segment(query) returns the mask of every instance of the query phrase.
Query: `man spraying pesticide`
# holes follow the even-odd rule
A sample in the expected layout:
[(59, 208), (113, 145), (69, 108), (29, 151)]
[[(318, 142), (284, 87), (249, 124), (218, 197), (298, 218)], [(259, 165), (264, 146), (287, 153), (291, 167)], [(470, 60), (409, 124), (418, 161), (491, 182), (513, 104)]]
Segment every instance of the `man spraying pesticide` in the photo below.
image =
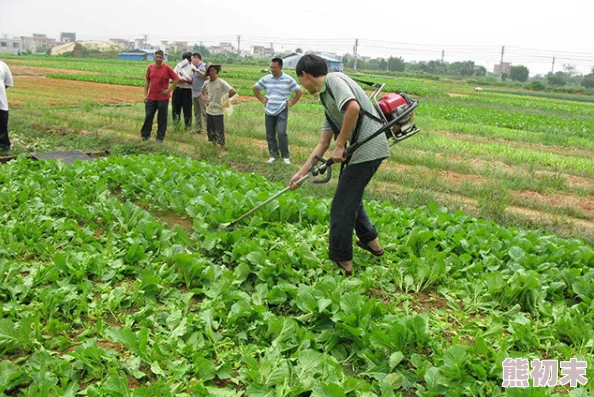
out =
[[(315, 183), (324, 183), (330, 180), (331, 166), (335, 163), (341, 163), (341, 171), (333, 201), (330, 214), (330, 231), (329, 258), (350, 276), (353, 269), (353, 250), (352, 235), (354, 230), (357, 236), (356, 245), (378, 257), (384, 255), (384, 250), (379, 241), (378, 233), (368, 217), (362, 200), (365, 188), (385, 158), (390, 156), (388, 137), (398, 142), (415, 134), (419, 131), (414, 125), (410, 125), (413, 110), (418, 106), (418, 102), (410, 100), (405, 94), (390, 94), (383, 97), (378, 103), (375, 99), (384, 85), (377, 88), (370, 98), (366, 96), (365, 91), (352, 79), (341, 73), (328, 73), (327, 63), (317, 55), (307, 54), (300, 59), (296, 68), (297, 75), (303, 87), (311, 94), (318, 94), (326, 112), (319, 141), (308, 160), (291, 179), (289, 186), (235, 221), (222, 227), (236, 223), (287, 191), (297, 189), (304, 180), (309, 178)], [(329, 147), (333, 137), (337, 142), (328, 161), (322, 157)], [(328, 174), (324, 179), (316, 179), (317, 175)], [(317, 161), (322, 163), (316, 166)]]

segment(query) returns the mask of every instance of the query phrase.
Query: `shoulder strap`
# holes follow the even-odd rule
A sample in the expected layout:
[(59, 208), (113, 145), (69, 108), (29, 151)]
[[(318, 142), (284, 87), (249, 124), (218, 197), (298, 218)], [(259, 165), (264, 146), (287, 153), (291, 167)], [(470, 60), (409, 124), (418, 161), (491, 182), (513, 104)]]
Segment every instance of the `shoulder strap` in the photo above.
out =
[[(340, 130), (332, 120), (328, 113), (326, 109), (326, 103), (324, 99), (322, 94), (320, 94), (320, 99), (322, 103), (323, 104), (325, 117), (327, 121), (330, 125), (332, 129), (334, 136), (335, 140), (340, 132)], [(331, 91), (331, 89), (330, 91), (327, 85), (326, 88), (330, 96), (334, 99), (334, 97)]]
[[(320, 100), (324, 106), (324, 114), (326, 117), (326, 119), (332, 128), (332, 132), (334, 133), (334, 141), (339, 136), (340, 130), (332, 120), (332, 119), (326, 110), (326, 101), (324, 101), (324, 96), (320, 93)], [(353, 132), (353, 136), (351, 139), (351, 145), (355, 143), (359, 134), (359, 130), (361, 126), (361, 117), (357, 118), (357, 123)], [(330, 86), (326, 83), (326, 90), (332, 99), (335, 99)], [(363, 111), (365, 109), (359, 108)], [(359, 112), (359, 116), (362, 114)]]

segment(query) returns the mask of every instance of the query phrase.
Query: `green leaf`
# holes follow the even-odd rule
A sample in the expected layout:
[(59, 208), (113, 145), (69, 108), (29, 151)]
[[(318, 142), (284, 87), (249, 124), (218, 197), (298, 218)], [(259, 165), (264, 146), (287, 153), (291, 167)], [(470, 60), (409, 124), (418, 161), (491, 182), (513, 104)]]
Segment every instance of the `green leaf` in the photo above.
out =
[(390, 369), (392, 370), (404, 359), (404, 355), (400, 352), (396, 352), (392, 354), (391, 355), (389, 360), (390, 364)]
[(161, 375), (161, 376), (165, 375), (164, 371), (161, 368), (158, 362), (154, 361), (151, 365), (150, 368), (152, 372), (156, 375)]
[(7, 319), (0, 319), (0, 350), (1, 354), (6, 354), (18, 350), (22, 345), (21, 341), (15, 329), (15, 324), (11, 321)]
[(432, 393), (441, 394), (445, 393), (447, 389), (442, 383), (445, 379), (441, 374), (438, 368), (434, 367), (430, 367), (425, 374), (424, 379), (426, 383), (428, 391)]
[(18, 366), (10, 361), (5, 360), (0, 363), (0, 393), (10, 389), (22, 383), (18, 380), (24, 375)]
[(525, 251), (521, 248), (516, 246), (512, 246), (508, 251), (508, 254), (513, 260), (517, 262), (521, 260), (525, 255)]
[(199, 358), (194, 359), (195, 373), (196, 376), (204, 381), (208, 381), (214, 378), (216, 375), (217, 370), (215, 365), (211, 360), (201, 357), (197, 357)]
[(295, 299), (295, 303), (298, 307), (300, 309), (304, 312), (309, 313), (313, 313), (317, 312), (318, 306), (317, 300), (313, 296), (311, 292), (311, 288), (306, 288), (305, 286), (301, 286), (297, 295)]
[(347, 397), (339, 384), (331, 383), (327, 385), (322, 384), (314, 388), (312, 392), (311, 397)]
[(118, 375), (110, 375), (106, 380), (102, 388), (111, 396), (118, 397), (126, 397), (131, 395), (128, 385), (127, 378), (128, 377), (123, 374)]

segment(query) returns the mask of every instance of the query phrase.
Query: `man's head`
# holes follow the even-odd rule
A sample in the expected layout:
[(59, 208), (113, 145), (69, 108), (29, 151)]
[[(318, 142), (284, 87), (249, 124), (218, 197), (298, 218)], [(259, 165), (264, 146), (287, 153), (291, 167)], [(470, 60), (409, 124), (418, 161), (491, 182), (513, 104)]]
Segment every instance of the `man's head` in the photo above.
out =
[(182, 60), (187, 60), (189, 62), (191, 61), (192, 53), (188, 51), (182, 54)]
[(319, 56), (311, 54), (306, 54), (300, 58), (296, 66), (296, 73), (300, 81), (301, 85), (307, 89), (310, 94), (314, 94), (318, 90), (318, 86), (320, 86), (320, 82), (328, 73), (328, 68), (326, 62)]
[(164, 58), (164, 52), (161, 50), (156, 50), (154, 54), (154, 59), (155, 63), (157, 66), (161, 66), (163, 62)]
[(271, 60), (270, 65), (270, 71), (275, 78), (278, 78), (282, 73), (283, 62), (281, 58), (276, 57)]
[(193, 63), (196, 67), (202, 60), (202, 57), (200, 53), (195, 52), (195, 53), (192, 54), (191, 59), (192, 65)]
[(207, 75), (209, 76), (211, 81), (214, 80), (216, 80), (218, 74), (220, 70), (220, 65), (214, 64), (213, 64), (209, 62), (206, 66)]

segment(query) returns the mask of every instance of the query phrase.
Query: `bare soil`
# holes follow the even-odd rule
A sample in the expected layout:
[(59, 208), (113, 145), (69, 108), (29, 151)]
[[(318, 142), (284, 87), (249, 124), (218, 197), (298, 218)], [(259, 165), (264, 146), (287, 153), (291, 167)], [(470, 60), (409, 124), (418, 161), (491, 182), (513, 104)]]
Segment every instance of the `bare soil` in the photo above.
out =
[(122, 86), (97, 83), (38, 77), (16, 77), (14, 89), (22, 90), (28, 94), (26, 99), (19, 96), (10, 102), (11, 107), (17, 108), (23, 106), (27, 103), (33, 102), (42, 103), (46, 105), (64, 105), (68, 104), (79, 105), (82, 101), (95, 102), (106, 104), (138, 103), (143, 101), (144, 97), (143, 87)]

